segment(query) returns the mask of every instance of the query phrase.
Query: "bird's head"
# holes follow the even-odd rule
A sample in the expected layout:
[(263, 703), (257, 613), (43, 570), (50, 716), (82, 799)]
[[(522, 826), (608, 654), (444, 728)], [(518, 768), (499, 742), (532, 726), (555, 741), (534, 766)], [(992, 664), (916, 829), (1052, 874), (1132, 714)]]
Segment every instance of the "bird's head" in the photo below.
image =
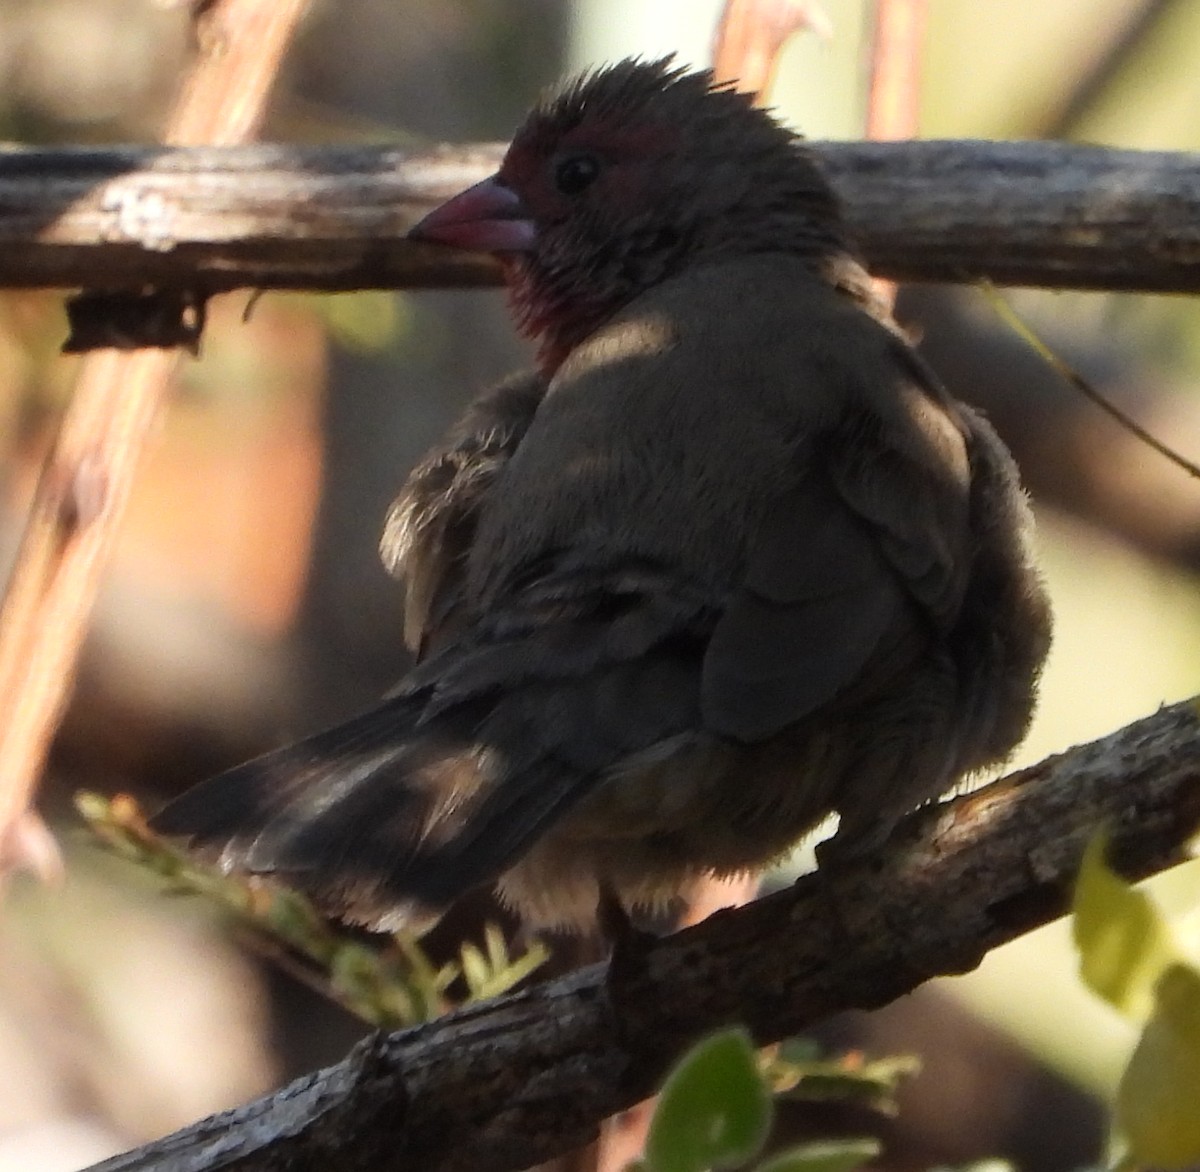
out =
[(714, 85), (710, 74), (673, 67), (669, 58), (657, 61), (628, 60), (585, 75), (541, 102), (518, 130), (497, 173), (435, 209), (410, 232), (414, 238), (496, 253), (504, 263), (517, 323), (525, 334), (541, 339), (541, 366), (551, 371), (568, 351), (635, 295), (688, 264), (725, 254), (790, 251), (819, 263), (846, 249), (837, 202), (819, 169), (790, 132), (730, 86)]

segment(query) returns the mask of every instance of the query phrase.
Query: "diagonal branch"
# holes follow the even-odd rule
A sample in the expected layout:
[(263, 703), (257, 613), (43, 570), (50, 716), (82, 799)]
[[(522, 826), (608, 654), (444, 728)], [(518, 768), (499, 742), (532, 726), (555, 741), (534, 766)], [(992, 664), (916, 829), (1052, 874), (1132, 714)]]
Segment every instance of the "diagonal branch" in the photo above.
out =
[(1183, 861), (1200, 824), (1200, 708), (1195, 700), (1175, 705), (1101, 739), (1002, 779), (973, 794), (919, 811), (902, 823), (885, 856), (828, 877), (808, 876), (791, 888), (640, 948), (626, 948), (607, 966), (596, 966), (411, 1030), (367, 1039), (343, 1061), (247, 1106), (210, 1118), (136, 1151), (95, 1166), (94, 1172), (316, 1172), (330, 1168), (379, 1172), (493, 1172), (526, 1167), (589, 1141), (601, 1120), (647, 1096), (672, 1060), (699, 1034), (733, 1021), (745, 1022), (763, 1044), (794, 1034), (836, 1011), (884, 1005), (935, 975), (968, 971), (992, 948), (1063, 914), (1084, 845), (1099, 825), (1109, 828), (1113, 864), (1130, 879), (1143, 877)]
[[(504, 145), (484, 144), (413, 153), (389, 147), (93, 148), (0, 151), (0, 287), (180, 288), (211, 293), (240, 288), (358, 289), (499, 284), (499, 269), (485, 257), (408, 242), (402, 233), (434, 205), (495, 170)], [(1048, 142), (919, 141), (812, 144), (843, 200), (850, 225), (874, 274), (902, 281), (959, 281), (985, 276), (1000, 285), (1185, 292), (1200, 290), (1200, 154), (1134, 151)]]

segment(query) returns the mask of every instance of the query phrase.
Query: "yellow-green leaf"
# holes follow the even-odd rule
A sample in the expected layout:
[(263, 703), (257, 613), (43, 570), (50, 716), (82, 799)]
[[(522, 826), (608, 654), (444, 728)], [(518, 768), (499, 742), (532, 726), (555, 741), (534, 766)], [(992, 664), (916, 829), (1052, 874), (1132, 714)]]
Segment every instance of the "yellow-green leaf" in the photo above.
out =
[(1129, 1145), (1131, 1160), (1137, 1165), (1176, 1169), (1200, 1162), (1200, 972), (1185, 964), (1174, 964), (1165, 971), (1157, 984), (1155, 1011), (1148, 1022), (1121, 1079), (1116, 1102), (1116, 1120)]
[(488, 982), (491, 973), (486, 959), (480, 949), (472, 943), (466, 942), (460, 947), (460, 958), (463, 975), (469, 990), (473, 993)]
[(1074, 895), (1073, 938), (1080, 955), (1080, 975), (1088, 987), (1124, 1015), (1136, 1021), (1145, 1021), (1153, 1009), (1155, 985), (1166, 968), (1180, 959), (1180, 950), (1166, 921), (1150, 898), (1117, 875), (1105, 863), (1106, 836), (1101, 833), (1094, 836), (1086, 849)]

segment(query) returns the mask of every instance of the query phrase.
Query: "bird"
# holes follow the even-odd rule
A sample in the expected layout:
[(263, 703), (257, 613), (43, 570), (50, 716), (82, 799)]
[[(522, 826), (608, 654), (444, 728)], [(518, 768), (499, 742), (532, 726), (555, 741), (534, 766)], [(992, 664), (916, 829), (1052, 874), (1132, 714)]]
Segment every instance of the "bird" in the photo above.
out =
[(535, 345), (534, 366), (487, 391), (411, 474), (387, 517), (380, 549), (386, 567), (404, 581), (404, 635), (417, 663), (379, 704), (354, 718), (207, 780), (166, 806), (151, 823), (238, 872), (270, 873), (306, 892), (329, 914), (382, 931), (431, 922), (466, 891), (490, 886), (530, 929), (591, 932), (606, 898), (629, 911), (664, 909), (698, 878), (757, 872), (782, 858), (831, 813), (839, 822), (818, 856), (823, 870), (878, 852), (903, 816), (1012, 754), (1030, 722), (1052, 622), (1032, 549), (1031, 511), (1011, 456), (983, 416), (945, 391), (879, 298), (849, 236), (838, 199), (804, 140), (733, 87), (672, 60), (632, 58), (588, 71), (541, 99), (516, 132), (496, 173), (432, 210), (409, 234), (426, 245), (491, 252), (501, 262), (515, 327)]

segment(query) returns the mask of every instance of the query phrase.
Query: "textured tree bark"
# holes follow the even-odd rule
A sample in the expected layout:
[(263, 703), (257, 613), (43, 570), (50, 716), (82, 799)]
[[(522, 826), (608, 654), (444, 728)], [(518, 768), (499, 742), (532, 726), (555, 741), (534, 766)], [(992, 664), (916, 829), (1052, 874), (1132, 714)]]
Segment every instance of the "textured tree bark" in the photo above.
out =
[(346, 1169), (496, 1172), (524, 1168), (589, 1141), (601, 1120), (647, 1096), (683, 1048), (700, 1034), (731, 1022), (743, 1022), (763, 1044), (789, 1036), (834, 1012), (888, 1003), (933, 976), (969, 970), (990, 949), (1064, 913), (1084, 845), (1100, 825), (1110, 832), (1112, 862), (1126, 877), (1141, 878), (1184, 860), (1200, 824), (1200, 711), (1195, 700), (1176, 705), (1100, 739), (906, 819), (882, 856), (829, 876), (807, 876), (791, 888), (671, 936), (619, 949), (612, 961), (410, 1030), (366, 1040), (341, 1061), (248, 1106), (205, 1120), (156, 1143), (96, 1166), (93, 1172), (256, 1172)]
[[(411, 153), (388, 147), (92, 148), (0, 151), (0, 287), (183, 288), (204, 293), (240, 288), (351, 289), (498, 284), (499, 270), (489, 258), (405, 242), (403, 232), (438, 201), (493, 171), (504, 146), (488, 144)], [(997, 283), (1067, 288), (1189, 292), (1200, 289), (1200, 154), (1118, 150), (1049, 142), (812, 143), (843, 199), (850, 224), (873, 273), (902, 281), (961, 281), (985, 276)]]

